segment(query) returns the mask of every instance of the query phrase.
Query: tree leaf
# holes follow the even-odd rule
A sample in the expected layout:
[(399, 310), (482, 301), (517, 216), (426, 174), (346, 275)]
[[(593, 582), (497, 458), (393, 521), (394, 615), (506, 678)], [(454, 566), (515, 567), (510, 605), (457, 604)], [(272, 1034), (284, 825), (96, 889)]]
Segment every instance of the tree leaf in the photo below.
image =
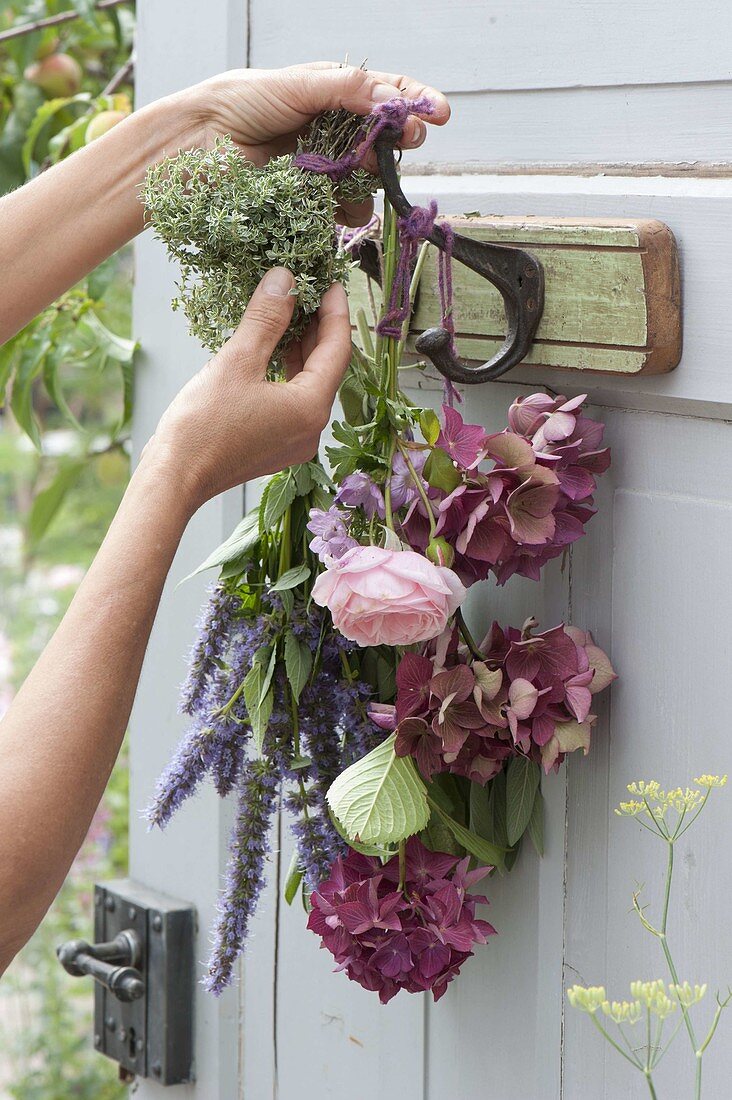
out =
[(281, 592), (295, 588), (309, 577), (311, 572), (310, 568), (307, 564), (304, 564), (291, 568), (281, 575), (275, 583), (271, 585), (269, 590), (272, 592)]
[(428, 801), (431, 807), (448, 827), (453, 835), (463, 848), (483, 864), (500, 868), (504, 865), (505, 852), (496, 846), (461, 825), (446, 813), (438, 803), (428, 796)]
[(99, 318), (93, 310), (87, 310), (79, 320), (78, 325), (80, 330), (91, 338), (95, 346), (105, 355), (120, 363), (131, 363), (139, 346), (136, 341), (120, 336), (109, 329)]
[(91, 97), (88, 93), (81, 93), (71, 97), (60, 97), (44, 101), (36, 112), (27, 130), (22, 149), (22, 162), (27, 176), (31, 176), (31, 166), (36, 143), (42, 131), (48, 122), (58, 113), (73, 104), (82, 104), (86, 110), (90, 101)]
[(429, 811), (425, 786), (416, 771), (411, 757), (397, 757), (394, 750), (395, 735), (391, 734), (381, 745), (346, 769), (332, 784), (327, 795), (329, 805), (350, 840), (380, 846), (397, 843), (426, 827), (429, 820)]
[(18, 424), (31, 440), (39, 453), (41, 449), (40, 426), (33, 410), (33, 383), (42, 370), (45, 357), (51, 346), (50, 341), (44, 338), (40, 343), (32, 339), (24, 347), (13, 383), (11, 401), (11, 408)]
[(297, 495), (296, 481), (289, 470), (283, 474), (277, 475), (269, 482), (267, 495), (263, 510), (262, 525), (264, 530), (270, 530), (275, 526)]
[(440, 448), (434, 447), (430, 453), (423, 470), (424, 476), (429, 484), (433, 487), (442, 489), (449, 494), (460, 484), (461, 478), (450, 457), (445, 451)]
[(259, 523), (258, 510), (254, 510), (245, 516), (226, 540), (210, 554), (208, 558), (183, 580), (188, 580), (209, 568), (220, 567), (236, 560), (241, 560), (243, 565), (245, 557), (253, 550), (259, 540)]
[(30, 549), (34, 548), (45, 533), (62, 504), (68, 492), (77, 482), (87, 465), (87, 459), (78, 459), (62, 464), (50, 484), (34, 498), (27, 522), (27, 536)]
[(540, 785), (539, 784), (536, 791), (531, 816), (528, 823), (527, 829), (529, 836), (536, 851), (540, 857), (544, 855), (544, 801)]
[(299, 701), (300, 695), (308, 680), (312, 666), (313, 660), (310, 648), (302, 641), (296, 638), (294, 634), (289, 632), (285, 635), (284, 652), (286, 673), (296, 702)]
[(525, 757), (519, 756), (512, 759), (508, 764), (507, 775), (506, 827), (509, 845), (515, 845), (526, 830), (531, 816), (536, 793), (540, 780), (539, 766), (535, 764)]

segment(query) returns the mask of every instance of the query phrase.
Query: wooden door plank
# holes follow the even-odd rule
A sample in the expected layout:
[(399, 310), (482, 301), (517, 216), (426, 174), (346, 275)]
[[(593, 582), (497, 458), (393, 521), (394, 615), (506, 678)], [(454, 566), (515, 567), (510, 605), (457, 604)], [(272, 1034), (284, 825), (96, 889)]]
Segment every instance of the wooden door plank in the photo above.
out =
[(631, 0), (508, 0), (465, 0), (447, 5), (438, 0), (424, 0), (418, 7), (412, 3), (396, 4), (391, 0), (374, 0), (366, 6), (349, 5), (345, 20), (342, 0), (310, 0), (305, 20), (296, 0), (286, 0), (274, 8), (267, 0), (251, 0), (254, 33), (252, 64), (267, 67), (326, 58), (337, 61), (349, 54), (356, 65), (366, 56), (374, 68), (399, 73), (406, 71), (446, 91), (579, 87), (722, 80), (731, 78), (728, 44), (732, 31), (732, 12), (726, 0), (700, 0), (694, 5), (651, 0), (639, 5)]
[[(566, 984), (606, 984), (610, 998), (627, 999), (629, 980), (665, 975), (663, 954), (630, 910), (630, 898), (639, 883), (645, 883), (642, 898), (652, 922), (660, 910), (665, 850), (631, 821), (614, 817), (611, 807), (628, 797), (624, 785), (635, 779), (657, 778), (664, 787), (685, 786), (702, 772), (723, 773), (732, 770), (725, 715), (726, 691), (732, 665), (726, 627), (732, 612), (728, 549), (732, 536), (732, 495), (729, 478), (732, 425), (708, 420), (605, 410), (608, 437), (615, 461), (598, 489), (598, 514), (572, 552), (571, 587), (576, 616), (612, 654), (621, 679), (611, 688), (608, 735), (595, 738), (588, 761), (571, 761), (568, 828)], [(701, 820), (677, 846), (672, 916), (669, 927), (679, 968), (690, 982), (710, 981), (710, 1004), (699, 1006), (699, 1020), (710, 1019), (715, 988), (728, 986), (732, 937), (726, 911), (732, 891), (732, 864), (720, 855), (719, 841), (732, 825), (732, 803), (725, 789), (715, 793)], [(606, 1100), (634, 1093), (633, 1070), (598, 1043), (586, 1018), (566, 1008), (565, 1100), (591, 1096)], [(658, 1095), (693, 1095), (693, 1056), (681, 1034), (659, 1067)], [(710, 1096), (725, 1096), (732, 1067), (732, 1046), (722, 1032), (705, 1058), (704, 1085)]]

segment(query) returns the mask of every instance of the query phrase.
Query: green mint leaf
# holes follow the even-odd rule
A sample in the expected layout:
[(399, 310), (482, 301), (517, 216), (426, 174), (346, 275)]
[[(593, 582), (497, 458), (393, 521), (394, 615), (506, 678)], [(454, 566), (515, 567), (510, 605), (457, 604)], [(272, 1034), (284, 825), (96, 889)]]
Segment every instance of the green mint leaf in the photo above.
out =
[(540, 786), (538, 785), (535, 796), (531, 816), (528, 823), (527, 830), (528, 834), (537, 853), (540, 857), (544, 855), (544, 801)]
[(277, 475), (270, 481), (262, 518), (262, 525), (264, 530), (270, 530), (277, 524), (287, 509), (292, 503), (297, 495), (296, 481), (289, 470), (283, 474)]
[(284, 650), (286, 673), (296, 702), (299, 701), (300, 695), (309, 678), (313, 663), (312, 654), (308, 646), (289, 632), (285, 635)]
[(183, 580), (188, 580), (200, 573), (210, 568), (221, 567), (233, 562), (241, 563), (242, 567), (253, 555), (254, 548), (259, 542), (259, 527), (257, 511), (253, 511), (243, 518), (228, 538), (208, 556), (208, 558)]
[(302, 565), (291, 568), (281, 575), (275, 583), (270, 586), (270, 592), (283, 592), (295, 588), (309, 577), (311, 572), (310, 567), (303, 563)]
[(505, 851), (462, 826), (447, 814), (435, 800), (428, 796), (428, 801), (431, 807), (448, 827), (457, 841), (482, 864), (500, 868), (504, 865), (505, 857)]

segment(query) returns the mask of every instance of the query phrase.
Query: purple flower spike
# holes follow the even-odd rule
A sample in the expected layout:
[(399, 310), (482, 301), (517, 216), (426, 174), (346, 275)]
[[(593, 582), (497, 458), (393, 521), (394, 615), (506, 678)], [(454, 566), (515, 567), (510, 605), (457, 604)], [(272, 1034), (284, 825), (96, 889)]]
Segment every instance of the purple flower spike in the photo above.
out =
[(219, 906), (219, 913), (205, 985), (210, 992), (219, 995), (231, 982), (234, 965), (241, 951), (255, 907), (264, 883), (264, 865), (267, 852), (267, 836), (271, 819), (275, 809), (279, 778), (271, 761), (258, 759), (247, 766), (241, 785), (236, 824), (232, 835), (225, 887)]

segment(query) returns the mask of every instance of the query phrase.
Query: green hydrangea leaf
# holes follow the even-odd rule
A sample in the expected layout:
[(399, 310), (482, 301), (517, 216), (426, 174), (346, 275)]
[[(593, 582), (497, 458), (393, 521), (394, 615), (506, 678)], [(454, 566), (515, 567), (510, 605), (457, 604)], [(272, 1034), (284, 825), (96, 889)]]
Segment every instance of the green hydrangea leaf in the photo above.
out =
[(381, 745), (346, 769), (332, 784), (327, 795), (328, 802), (333, 813), (349, 840), (379, 847), (396, 843), (427, 827), (430, 815), (425, 786), (416, 771), (411, 757), (397, 757), (394, 750), (395, 735), (391, 734)]
[(540, 780), (539, 766), (525, 757), (515, 757), (509, 762), (507, 770), (507, 785), (506, 818), (508, 841), (510, 845), (516, 844), (526, 830), (532, 814), (536, 793)]
[(441, 489), (450, 494), (460, 483), (461, 477), (449, 455), (443, 449), (435, 447), (431, 452), (424, 467), (424, 476), (432, 487)]

